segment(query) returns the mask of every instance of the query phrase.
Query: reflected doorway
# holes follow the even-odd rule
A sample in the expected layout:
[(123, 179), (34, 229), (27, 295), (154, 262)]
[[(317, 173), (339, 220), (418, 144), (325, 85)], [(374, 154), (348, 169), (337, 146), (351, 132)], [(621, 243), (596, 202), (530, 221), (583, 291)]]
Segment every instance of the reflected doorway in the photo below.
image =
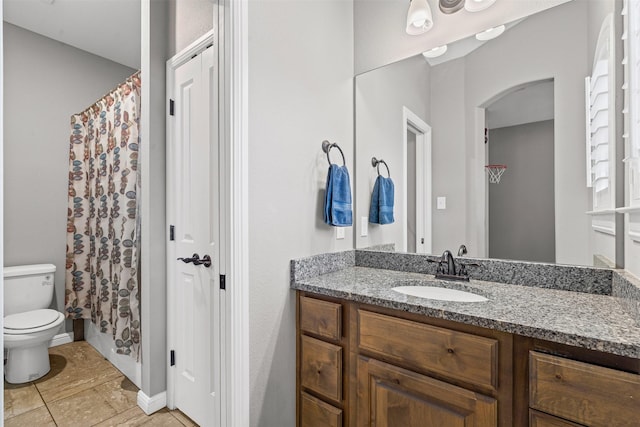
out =
[(432, 180), (431, 147), (431, 127), (417, 116), (405, 107), (403, 111), (404, 164), (404, 186), (406, 190), (404, 204), (404, 231), (405, 251), (413, 253), (431, 253), (432, 248), (431, 209)]
[(555, 263), (555, 211), (554, 178), (554, 137), (553, 80), (525, 85), (493, 102), (486, 110), (487, 142), (487, 164), (506, 164), (507, 168), (499, 183), (488, 183), (488, 257), (493, 258)]

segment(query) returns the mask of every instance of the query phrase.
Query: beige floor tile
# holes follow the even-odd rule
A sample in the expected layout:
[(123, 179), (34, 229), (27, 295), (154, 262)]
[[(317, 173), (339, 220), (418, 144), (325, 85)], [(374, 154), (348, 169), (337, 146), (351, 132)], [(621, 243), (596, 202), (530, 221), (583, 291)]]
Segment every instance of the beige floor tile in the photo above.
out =
[(87, 390), (69, 397), (50, 403), (46, 403), (56, 423), (60, 427), (84, 427), (94, 425), (117, 415), (117, 411), (111, 407), (107, 401), (100, 394), (93, 390)]
[(61, 397), (55, 397), (53, 400), (76, 393), (84, 389), (93, 387), (113, 379), (121, 373), (86, 342), (82, 341), (51, 348), (50, 353), (51, 371), (44, 377), (35, 382), (46, 403), (52, 400), (49, 391), (54, 390), (71, 390), (71, 392), (63, 393)]
[(183, 413), (178, 410), (174, 410), (169, 412), (185, 426), (190, 427), (198, 427), (198, 425), (185, 415)]
[(53, 389), (41, 390), (38, 384), (37, 386), (42, 397), (46, 404), (49, 404), (89, 390), (108, 381), (116, 379), (122, 376), (122, 374), (114, 368), (114, 371), (103, 372), (98, 375), (88, 378), (77, 378), (70, 382), (65, 383)]
[(4, 385), (5, 389), (4, 394), (4, 420), (43, 406), (45, 405), (35, 386), (31, 383), (23, 384), (19, 385), (9, 384), (5, 382)]
[(11, 418), (4, 421), (5, 427), (24, 427), (28, 426), (49, 427), (56, 427), (56, 426), (47, 408), (44, 406), (30, 411)]
[(144, 423), (149, 420), (149, 416), (148, 416), (137, 406), (125, 411), (94, 426), (95, 427), (105, 427), (128, 426), (138, 426)]
[(165, 408), (148, 417), (148, 418), (144, 423), (140, 424), (146, 427), (184, 427), (184, 425), (179, 421)]
[(137, 405), (137, 398), (138, 388), (126, 377), (123, 376), (105, 383), (98, 386), (93, 389), (98, 393), (119, 413), (127, 410)]

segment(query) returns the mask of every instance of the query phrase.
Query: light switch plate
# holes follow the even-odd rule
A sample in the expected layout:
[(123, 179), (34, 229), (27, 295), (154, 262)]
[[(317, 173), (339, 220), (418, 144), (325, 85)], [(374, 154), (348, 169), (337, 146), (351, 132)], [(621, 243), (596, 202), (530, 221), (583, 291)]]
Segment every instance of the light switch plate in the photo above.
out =
[(364, 237), (368, 235), (368, 217), (364, 216), (362, 216), (361, 219), (361, 237)]
[(437, 209), (441, 210), (446, 209), (446, 197), (442, 196), (441, 197), (437, 197)]
[(336, 233), (336, 239), (339, 240), (344, 239), (345, 237), (345, 227), (335, 227)]

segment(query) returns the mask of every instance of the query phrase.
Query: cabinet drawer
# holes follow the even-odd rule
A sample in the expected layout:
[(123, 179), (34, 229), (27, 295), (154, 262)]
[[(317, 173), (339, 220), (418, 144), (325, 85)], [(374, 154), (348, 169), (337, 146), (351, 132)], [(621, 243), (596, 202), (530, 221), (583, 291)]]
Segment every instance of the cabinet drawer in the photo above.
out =
[(340, 340), (342, 333), (342, 306), (339, 304), (302, 296), (300, 298), (300, 328), (302, 331), (318, 335), (333, 340)]
[(338, 346), (307, 336), (301, 336), (301, 364), (300, 369), (301, 381), (301, 385), (306, 388), (314, 391), (328, 398), (338, 402), (342, 401), (342, 348)]
[(581, 425), (577, 424), (546, 414), (533, 410), (529, 410), (529, 427), (582, 427)]
[(342, 410), (339, 409), (316, 398), (306, 393), (302, 393), (301, 398), (301, 403), (300, 426), (305, 427), (342, 427)]
[(529, 400), (532, 408), (582, 424), (590, 426), (638, 426), (640, 418), (640, 376), (607, 368), (535, 352), (530, 352), (530, 381)]
[(498, 340), (487, 338), (370, 312), (359, 309), (359, 332), (358, 337), (360, 349), (372, 352), (390, 359), (398, 363), (403, 363), (454, 379), (458, 379), (469, 383), (496, 389), (498, 384), (497, 371), (497, 362)]

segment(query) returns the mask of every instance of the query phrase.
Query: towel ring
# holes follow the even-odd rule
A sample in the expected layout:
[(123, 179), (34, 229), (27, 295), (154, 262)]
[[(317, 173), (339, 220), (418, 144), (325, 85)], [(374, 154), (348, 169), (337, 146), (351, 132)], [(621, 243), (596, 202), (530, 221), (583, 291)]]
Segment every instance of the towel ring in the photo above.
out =
[(322, 150), (326, 153), (328, 162), (330, 166), (332, 164), (329, 155), (329, 151), (334, 147), (338, 149), (342, 157), (343, 161), (343, 166), (346, 166), (346, 162), (344, 154), (340, 147), (335, 143), (330, 143), (330, 142), (326, 140), (322, 142)]
[(386, 162), (382, 159), (376, 159), (376, 157), (372, 157), (372, 161), (371, 159), (372, 166), (377, 168), (377, 172), (379, 176), (380, 175), (379, 166), (380, 164), (384, 164), (385, 168), (386, 167), (388, 175), (388, 178), (390, 178), (390, 171), (388, 166)]

